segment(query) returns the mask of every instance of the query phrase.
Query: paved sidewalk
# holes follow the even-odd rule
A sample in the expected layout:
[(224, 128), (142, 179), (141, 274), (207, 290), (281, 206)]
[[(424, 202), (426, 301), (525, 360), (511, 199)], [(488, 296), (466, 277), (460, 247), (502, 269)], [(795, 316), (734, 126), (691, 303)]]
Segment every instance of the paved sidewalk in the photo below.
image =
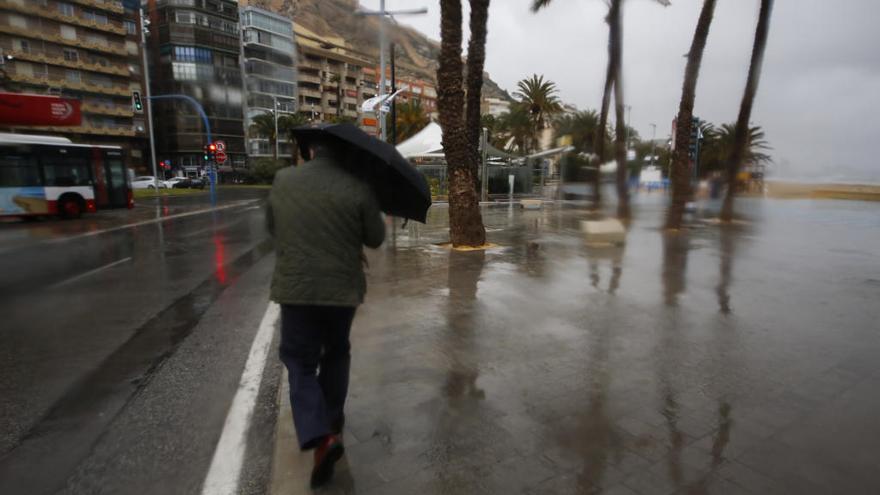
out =
[[(587, 248), (577, 228), (585, 211), (555, 206), (539, 211), (484, 209), (490, 240), (499, 246), (484, 252), (454, 252), (432, 244), (444, 240), (445, 210), (433, 211), (428, 227), (412, 224), (370, 257), (368, 301), (359, 311), (354, 324), (351, 391), (347, 407), (346, 456), (332, 485), (319, 493), (398, 494), (455, 494), (880, 493), (880, 394), (880, 334), (878, 330), (880, 290), (880, 222), (870, 204), (741, 200), (751, 223), (731, 229), (697, 221), (690, 232), (672, 237), (661, 233), (662, 199), (642, 197), (624, 247)], [(282, 391), (272, 494), (306, 494), (311, 458), (296, 451), (287, 397)]]

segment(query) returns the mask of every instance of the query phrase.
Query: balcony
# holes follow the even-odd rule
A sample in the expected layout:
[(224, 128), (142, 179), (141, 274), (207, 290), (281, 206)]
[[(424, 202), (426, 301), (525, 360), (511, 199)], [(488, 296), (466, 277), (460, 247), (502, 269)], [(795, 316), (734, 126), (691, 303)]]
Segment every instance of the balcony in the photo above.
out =
[(301, 72), (297, 74), (297, 80), (303, 82), (307, 82), (317, 84), (321, 84), (321, 79), (319, 76), (303, 73)]
[(80, 126), (41, 126), (33, 127), (33, 129), (46, 132), (70, 134), (87, 134), (107, 136), (130, 137), (138, 135), (131, 126), (123, 126), (103, 127), (88, 125), (82, 125)]
[(61, 66), (80, 70), (84, 70), (126, 77), (130, 75), (127, 66), (103, 66), (99, 64), (90, 63), (83, 61), (69, 61), (59, 56), (53, 56), (41, 53), (26, 52), (14, 50), (10, 52), (15, 59)]
[(76, 4), (85, 5), (100, 10), (108, 11), (120, 14), (124, 13), (124, 8), (121, 4), (121, 2), (115, 2), (111, 0), (69, 0)]
[(323, 70), (324, 66), (323, 62), (319, 60), (312, 60), (303, 58), (298, 61), (297, 65), (301, 67), (313, 69), (318, 70)]
[(322, 95), (320, 91), (312, 89), (300, 87), (298, 90), (299, 95), (302, 96), (317, 98), (321, 98)]
[(90, 50), (124, 56), (128, 55), (124, 45), (120, 44), (105, 43), (103, 44), (93, 43), (79, 39), (69, 39), (61, 37), (59, 34), (47, 33), (37, 29), (33, 30), (25, 29), (7, 25), (0, 25), (0, 33), (8, 34), (12, 34), (28, 38), (42, 40), (70, 46), (74, 46)]
[(130, 107), (111, 105), (98, 105), (87, 103), (82, 103), (81, 108), (82, 112), (87, 113), (105, 115), (124, 117), (128, 117), (130, 118), (134, 116), (134, 112)]
[(49, 79), (45, 77), (30, 76), (21, 74), (11, 74), (7, 77), (16, 82), (44, 86), (55, 87), (84, 92), (120, 96), (130, 96), (130, 90), (126, 87), (119, 86), (111, 87), (107, 87), (86, 82), (74, 82), (63, 79)]
[(63, 23), (75, 25), (97, 30), (121, 35), (125, 35), (126, 31), (124, 27), (120, 25), (115, 25), (110, 23), (102, 24), (79, 17), (62, 15), (59, 11), (46, 8), (34, 8), (30, 6), (21, 5), (7, 0), (0, 0), (0, 8), (6, 9), (23, 13), (29, 15), (52, 19)]

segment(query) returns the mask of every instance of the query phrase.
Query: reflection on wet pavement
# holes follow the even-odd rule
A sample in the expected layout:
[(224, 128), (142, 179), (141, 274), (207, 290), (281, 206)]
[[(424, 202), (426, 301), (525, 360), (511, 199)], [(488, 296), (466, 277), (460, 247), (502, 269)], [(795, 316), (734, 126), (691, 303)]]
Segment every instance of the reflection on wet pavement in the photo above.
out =
[(569, 494), (582, 493), (871, 493), (880, 486), (880, 447), (872, 439), (880, 438), (880, 399), (873, 391), (880, 385), (877, 286), (867, 281), (880, 279), (880, 257), (867, 246), (880, 246), (880, 224), (872, 207), (830, 202), (791, 209), (789, 203), (745, 200), (750, 224), (728, 228), (697, 221), (689, 231), (674, 235), (660, 231), (662, 204), (643, 203), (622, 247), (588, 247), (577, 230), (585, 211), (559, 205), (535, 212), (492, 207), (483, 211), (490, 239), (499, 247), (477, 252), (453, 252), (434, 244), (445, 241), (446, 210), (433, 208), (428, 226), (412, 224), (395, 232), (393, 243), (370, 255), (370, 290), (355, 322), (347, 459), (339, 482), (328, 493), (434, 494), (491, 493)]

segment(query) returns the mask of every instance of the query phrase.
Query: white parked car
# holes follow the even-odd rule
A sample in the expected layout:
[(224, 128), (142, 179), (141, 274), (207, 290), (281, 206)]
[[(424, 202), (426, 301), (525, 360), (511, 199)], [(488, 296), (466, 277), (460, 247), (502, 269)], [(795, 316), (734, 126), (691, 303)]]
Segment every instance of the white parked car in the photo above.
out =
[[(132, 189), (155, 189), (156, 183), (155, 177), (151, 176), (137, 176), (132, 181)], [(158, 180), (159, 188), (168, 188), (168, 186), (163, 180)]]

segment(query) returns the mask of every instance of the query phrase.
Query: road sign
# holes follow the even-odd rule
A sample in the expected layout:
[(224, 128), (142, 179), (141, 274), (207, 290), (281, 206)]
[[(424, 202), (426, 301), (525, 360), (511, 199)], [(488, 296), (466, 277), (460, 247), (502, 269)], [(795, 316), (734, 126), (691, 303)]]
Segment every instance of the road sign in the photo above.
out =
[(216, 151), (219, 152), (224, 152), (225, 154), (226, 149), (226, 145), (225, 141), (221, 140), (218, 140), (214, 142), (214, 143), (216, 147)]
[(225, 152), (221, 151), (217, 151), (215, 154), (215, 160), (217, 164), (223, 164), (227, 160), (227, 156)]

